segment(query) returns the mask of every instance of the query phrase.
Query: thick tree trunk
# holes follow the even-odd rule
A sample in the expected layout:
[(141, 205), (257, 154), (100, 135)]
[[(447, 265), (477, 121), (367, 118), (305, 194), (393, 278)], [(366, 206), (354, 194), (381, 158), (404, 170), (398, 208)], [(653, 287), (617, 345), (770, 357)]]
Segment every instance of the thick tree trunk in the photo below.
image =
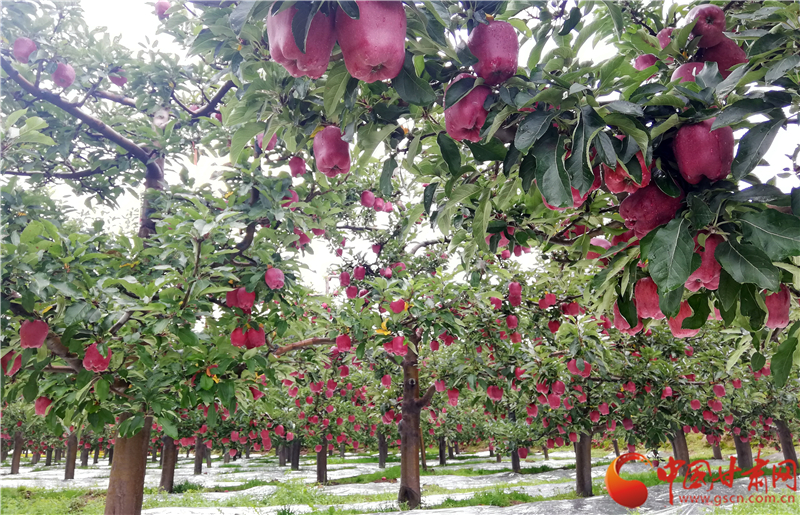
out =
[(66, 463), (64, 480), (70, 480), (74, 479), (75, 463), (76, 463), (78, 446), (77, 435), (73, 433), (68, 437), (67, 444)]
[(287, 458), (287, 448), (285, 445), (281, 444), (278, 448), (277, 452), (278, 454), (279, 463), (279, 467), (284, 467), (286, 466)]
[(520, 473), (521, 469), (520, 468), (520, 460), (518, 451), (515, 449), (510, 452), (511, 463), (512, 465), (512, 472), (516, 473)]
[(346, 444), (347, 443), (343, 442), (340, 444), (339, 455), (341, 459), (345, 459)]
[(777, 431), (781, 447), (785, 460), (789, 460), (794, 462), (796, 470), (800, 469), (800, 465), (798, 462), (797, 454), (794, 446), (791, 433), (787, 425), (784, 421), (777, 419), (775, 422), (777, 427)]
[(196, 438), (194, 462), (194, 469), (193, 474), (198, 475), (202, 474), (202, 470), (204, 457), (204, 451), (206, 447), (201, 438), (197, 437)]
[(577, 443), (576, 464), (576, 494), (580, 497), (589, 497), (593, 496), (591, 470), (591, 434), (582, 433)]
[(107, 451), (108, 461), (109, 466), (113, 466), (114, 448), (113, 444)]
[(750, 442), (743, 442), (738, 435), (734, 434), (733, 438), (737, 454), (737, 466), (743, 470), (748, 470), (752, 469), (753, 465), (752, 450)]
[(493, 447), (489, 449), (489, 457), (494, 457), (495, 453), (494, 455), (494, 449)]
[(618, 457), (620, 456), (620, 452), (618, 443), (617, 439), (614, 439), (613, 438), (612, 443), (616, 457)]
[(186, 456), (184, 457), (189, 458), (190, 454), (190, 448), (187, 447), (185, 450), (186, 452)]
[(169, 493), (173, 493), (175, 468), (177, 463), (178, 455), (178, 449), (175, 445), (174, 440), (168, 436), (162, 437), (163, 445), (161, 454), (162, 458), (162, 469), (159, 490)]
[(8, 444), (5, 440), (1, 439), (0, 440), (0, 462), (5, 462), (7, 458), (8, 454)]
[(54, 456), (55, 463), (60, 463), (62, 456), (63, 452), (62, 448), (58, 447), (60, 448), (55, 449), (55, 458)]
[(413, 349), (419, 344), (420, 338), (414, 333), (409, 336), (411, 343), (402, 363), (403, 369), (403, 384), (402, 421), (399, 427), (401, 439), (401, 467), (400, 486), (398, 496), (398, 503), (407, 505), (409, 509), (415, 509), (420, 505), (421, 499), (419, 454), (421, 445), (420, 436), (420, 414), (423, 407), (428, 404), (435, 391), (433, 385), (429, 388), (423, 397), (419, 396), (418, 356)]
[(324, 447), (317, 453), (316, 464), (316, 472), (317, 482), (321, 485), (327, 484), (327, 455)]
[(722, 460), (723, 459), (723, 455), (722, 455), (720, 446), (716, 444), (712, 445), (713, 458), (718, 460)]
[(46, 451), (45, 458), (45, 466), (50, 466), (52, 465), (53, 453), (53, 449), (49, 447)]
[(383, 432), (378, 432), (378, 439), (379, 459), (379, 463), (378, 465), (380, 469), (385, 469), (386, 465), (388, 450), (388, 446), (386, 441), (386, 437)]
[(691, 461), (685, 436), (681, 427), (675, 433), (671, 441), (672, 442), (674, 459), (682, 461), (686, 464), (680, 468), (679, 475), (685, 476), (688, 470), (689, 463)]
[(249, 459), (250, 457), (251, 447), (249, 443), (245, 446), (245, 458)]
[[(212, 464), (212, 458), (211, 453), (212, 449), (211, 449), (206, 446), (206, 448), (204, 452), (206, 459), (206, 464), (207, 468), (211, 468)], [(162, 450), (162, 456), (163, 454), (163, 448)]]
[(458, 441), (457, 443), (456, 441), (454, 444), (454, 450), (456, 455), (462, 454), (461, 453)]
[(230, 454), (227, 449), (223, 446), (222, 450), (223, 454), (223, 463), (226, 464), (230, 463)]
[(14, 435), (14, 447), (12, 457), (11, 474), (19, 474), (20, 463), (22, 457), (23, 437), (21, 431), (16, 431)]
[(421, 426), (419, 431), (420, 445), (420, 452), (421, 464), (423, 471), (427, 472), (426, 450), (423, 432)]
[(99, 446), (94, 449), (93, 459), (93, 463), (94, 465), (98, 464), (99, 460), (99, 455), (100, 451)]
[(80, 466), (83, 467), (88, 467), (88, 462), (89, 458), (90, 450), (84, 446), (81, 450), (80, 457)]
[(496, 463), (501, 463), (502, 461), (502, 455), (499, 453), (498, 452), (495, 458), (496, 458)]
[(291, 451), (291, 470), (299, 470), (299, 462), (300, 458), (301, 444), (300, 439), (296, 437), (292, 442)]
[(546, 460), (549, 459), (549, 452), (547, 447), (545, 446), (542, 447), (543, 451), (544, 457)]
[(31, 464), (34, 466), (39, 463), (40, 457), (40, 451), (34, 449), (31, 460)]
[[(142, 431), (131, 437), (125, 438), (117, 436), (114, 448), (119, 452), (117, 458), (113, 463), (110, 475), (104, 515), (140, 515), (143, 501), (143, 492), (146, 469), (148, 444), (152, 425), (152, 417), (146, 417)], [(120, 422), (132, 415), (122, 414)]]
[(444, 436), (439, 436), (439, 466), (446, 466), (446, 441)]
[(454, 450), (454, 446), (451, 441), (451, 443), (452, 444), (448, 445), (448, 458), (452, 460), (453, 459), (455, 458)]
[(155, 445), (154, 443), (152, 449), (151, 462), (154, 463), (158, 462), (158, 451)]

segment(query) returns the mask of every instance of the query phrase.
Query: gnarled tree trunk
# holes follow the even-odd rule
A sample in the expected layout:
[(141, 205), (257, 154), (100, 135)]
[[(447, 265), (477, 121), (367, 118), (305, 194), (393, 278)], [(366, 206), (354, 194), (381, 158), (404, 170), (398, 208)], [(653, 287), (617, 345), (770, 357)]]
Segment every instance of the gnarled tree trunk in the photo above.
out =
[(77, 451), (78, 443), (76, 434), (72, 433), (68, 438), (67, 443), (67, 447), (65, 471), (65, 480), (69, 480), (74, 479), (75, 464), (77, 457)]
[(12, 457), (11, 474), (19, 474), (20, 463), (21, 461), (22, 455), (23, 439), (21, 431), (16, 431), (14, 435), (14, 447)]
[(56, 449), (55, 450), (55, 455), (54, 457), (55, 463), (60, 463), (62, 457), (63, 451), (61, 447), (60, 447)]
[(401, 478), (398, 500), (401, 504), (406, 503), (409, 509), (416, 509), (421, 503), (419, 456), (421, 443), (420, 438), (420, 415), (422, 408), (427, 405), (435, 392), (435, 387), (431, 385), (423, 397), (419, 397), (418, 357), (414, 349), (421, 339), (414, 333), (409, 338), (414, 345), (410, 345), (402, 363), (403, 369), (403, 384), (402, 421), (399, 428), (401, 439)]
[(169, 493), (173, 493), (175, 468), (177, 463), (178, 455), (178, 449), (172, 438), (165, 435), (162, 439), (163, 443), (162, 452), (162, 469), (159, 490)]
[(388, 445), (386, 441), (386, 437), (384, 433), (379, 431), (378, 434), (379, 463), (378, 466), (381, 469), (385, 469), (386, 465), (388, 450)]
[(733, 438), (737, 454), (737, 466), (743, 470), (747, 470), (752, 469), (753, 465), (752, 450), (750, 442), (743, 442), (738, 435), (734, 434)]
[(196, 438), (194, 462), (194, 469), (193, 474), (198, 475), (202, 474), (202, 469), (204, 457), (204, 451), (206, 447), (201, 438), (197, 437)]
[(581, 433), (577, 443), (576, 462), (576, 494), (580, 497), (593, 497), (591, 471), (591, 434)]
[(320, 451), (316, 453), (316, 474), (317, 482), (321, 485), (327, 484), (327, 455), (324, 446)]
[(775, 422), (777, 427), (777, 431), (781, 447), (785, 460), (790, 460), (794, 462), (796, 471), (800, 467), (798, 463), (797, 453), (794, 446), (791, 433), (786, 423), (782, 420), (776, 418)]
[[(117, 459), (113, 461), (109, 481), (104, 515), (140, 515), (143, 501), (143, 492), (146, 469), (148, 444), (152, 425), (152, 417), (146, 417), (143, 428), (136, 435), (127, 438), (117, 437), (115, 443)], [(120, 422), (130, 417), (130, 412), (120, 416)]]
[(680, 475), (685, 476), (688, 470), (688, 467), (691, 460), (689, 454), (688, 447), (683, 430), (680, 428), (675, 432), (671, 441), (673, 449), (674, 459), (682, 461), (686, 464), (679, 469)]

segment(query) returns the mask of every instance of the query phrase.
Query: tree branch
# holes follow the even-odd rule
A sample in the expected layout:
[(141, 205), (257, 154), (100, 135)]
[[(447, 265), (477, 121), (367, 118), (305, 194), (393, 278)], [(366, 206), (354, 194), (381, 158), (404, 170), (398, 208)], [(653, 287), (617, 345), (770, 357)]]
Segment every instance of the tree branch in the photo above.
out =
[(106, 171), (102, 169), (98, 168), (96, 169), (70, 173), (52, 173), (37, 171), (27, 172), (4, 170), (0, 171), (0, 174), (18, 176), (33, 177), (43, 175), (49, 178), (54, 178), (68, 180), (74, 180), (88, 177), (96, 175), (101, 175)]
[(310, 338), (283, 346), (276, 349), (271, 353), (274, 355), (279, 356), (291, 351), (302, 348), (319, 345), (328, 345), (335, 344), (335, 340), (328, 338)]
[(421, 409), (427, 406), (430, 402), (432, 398), (436, 391), (435, 389), (435, 385), (430, 385), (426, 392), (422, 397), (417, 399), (416, 402), (419, 408)]
[(193, 111), (180, 102), (174, 94), (174, 89), (171, 96), (181, 108), (191, 114), (193, 118), (208, 116), (214, 111), (225, 95), (231, 88), (235, 86), (233, 80), (229, 80), (223, 84), (217, 92), (209, 101), (205, 106), (198, 110)]
[(121, 95), (101, 90), (96, 90), (93, 94), (94, 97), (97, 97), (112, 101), (126, 106), (132, 107), (136, 108), (135, 100), (131, 98)]
[(441, 243), (448, 243), (452, 240), (449, 236), (441, 239), (429, 240), (418, 243), (409, 251), (409, 254), (413, 256), (417, 251), (424, 247), (432, 246)]

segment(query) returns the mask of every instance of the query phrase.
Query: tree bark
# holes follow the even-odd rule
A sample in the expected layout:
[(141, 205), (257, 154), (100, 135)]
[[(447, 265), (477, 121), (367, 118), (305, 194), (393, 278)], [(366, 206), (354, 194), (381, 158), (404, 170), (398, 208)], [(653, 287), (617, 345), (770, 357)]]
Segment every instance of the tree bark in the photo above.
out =
[(88, 467), (88, 462), (89, 458), (90, 450), (84, 446), (81, 450), (80, 457), (80, 466), (83, 467)]
[(512, 466), (512, 472), (516, 473), (520, 473), (521, 469), (520, 468), (520, 460), (518, 451), (514, 448), (510, 453), (511, 462)]
[(99, 460), (99, 453), (100, 451), (99, 446), (94, 449), (93, 459), (93, 463), (94, 465), (98, 464)]
[(8, 444), (5, 440), (1, 439), (0, 440), (0, 462), (5, 462), (7, 458), (8, 454)]
[(420, 451), (421, 465), (423, 470), (427, 472), (426, 450), (423, 432), (421, 426), (419, 431), (420, 445)]
[(343, 459), (345, 458), (346, 443), (344, 442), (343, 441), (340, 445), (339, 454), (340, 458)]
[(620, 456), (620, 452), (618, 443), (617, 439), (614, 439), (613, 438), (612, 443), (616, 457), (618, 457)]
[[(104, 515), (140, 515), (143, 501), (143, 492), (146, 469), (148, 444), (152, 425), (152, 417), (146, 417), (143, 428), (135, 436), (124, 438), (117, 436), (114, 448), (119, 451), (118, 459), (113, 462), (109, 480)], [(132, 415), (128, 413), (120, 416), (120, 422)]]
[(680, 427), (675, 433), (671, 441), (672, 443), (674, 459), (682, 461), (686, 464), (680, 468), (679, 473), (680, 475), (685, 476), (688, 470), (689, 464), (691, 460), (690, 457), (687, 444), (683, 430)]
[(378, 466), (381, 469), (385, 469), (387, 459), (388, 447), (385, 434), (379, 431), (378, 434), (379, 463)]
[(316, 476), (318, 484), (323, 485), (327, 484), (327, 455), (324, 446), (317, 454), (316, 465)]
[(154, 463), (158, 462), (158, 453), (155, 444), (153, 444), (152, 451), (151, 462)]
[(250, 457), (250, 455), (251, 447), (249, 443), (245, 446), (245, 458), (249, 459)]
[(457, 442), (454, 442), (454, 450), (456, 455), (460, 455), (461, 453), (459, 445), (459, 442), (455, 441)]
[(53, 453), (53, 449), (49, 447), (46, 451), (45, 456), (45, 466), (50, 466), (52, 465)]
[(398, 499), (399, 504), (406, 504), (409, 509), (415, 509), (420, 505), (421, 499), (419, 454), (420, 450), (420, 416), (422, 408), (427, 405), (435, 392), (434, 386), (429, 387), (424, 396), (419, 397), (419, 383), (418, 356), (414, 350), (421, 340), (415, 332), (408, 337), (411, 342), (402, 363), (403, 369), (403, 384), (402, 421), (399, 428), (401, 439), (401, 472)]
[(446, 466), (446, 441), (444, 436), (439, 436), (439, 466)]
[(448, 458), (452, 460), (453, 459), (455, 458), (454, 450), (454, 446), (451, 441), (451, 443), (452, 444), (448, 445)]
[(64, 480), (70, 480), (74, 479), (75, 466), (77, 455), (77, 449), (78, 443), (76, 434), (72, 433), (68, 438), (67, 443), (66, 463)]
[(494, 448), (492, 446), (489, 450), (489, 457), (493, 457), (495, 456), (494, 452)]
[(501, 463), (502, 461), (502, 457), (500, 453), (497, 453), (495, 457), (496, 459), (496, 463)]
[(713, 446), (712, 444), (713, 458), (715, 459), (722, 460), (723, 458), (720, 446), (716, 444), (714, 444)]
[(163, 443), (162, 452), (162, 469), (159, 490), (169, 493), (173, 493), (175, 468), (177, 463), (178, 455), (178, 449), (172, 438), (165, 435), (162, 439)]
[(33, 452), (31, 460), (31, 465), (35, 465), (38, 464), (41, 455), (39, 450), (35, 450), (31, 451)]
[(284, 467), (286, 466), (287, 456), (287, 447), (283, 444), (282, 444), (278, 446), (277, 451), (279, 462), (279, 467)]
[(547, 447), (545, 446), (542, 447), (543, 451), (544, 457), (546, 460), (549, 459), (549, 452)]
[(777, 427), (777, 431), (781, 447), (785, 460), (793, 461), (795, 465), (795, 470), (800, 468), (798, 461), (796, 450), (794, 446), (791, 433), (786, 423), (782, 420), (776, 418), (775, 422)]
[(109, 466), (113, 466), (114, 448), (113, 444), (107, 451), (108, 461)]
[(591, 470), (591, 434), (582, 433), (577, 443), (576, 464), (576, 494), (580, 497), (589, 497), (593, 496)]
[(752, 450), (750, 442), (743, 442), (738, 435), (734, 434), (733, 438), (736, 449), (738, 466), (740, 468), (744, 471), (752, 469), (753, 465)]
[(194, 462), (194, 469), (193, 474), (198, 475), (202, 474), (202, 470), (204, 457), (204, 451), (206, 447), (201, 438), (197, 437), (196, 438)]
[(54, 456), (55, 463), (59, 463), (61, 461), (62, 455), (63, 452), (61, 447), (55, 449), (55, 458)]
[(299, 470), (299, 464), (301, 447), (301, 443), (299, 438), (295, 437), (296, 438), (292, 441), (291, 452), (291, 470)]
[[(206, 459), (206, 467), (211, 469), (212, 463), (211, 449), (206, 446), (206, 448), (204, 452)], [(162, 456), (163, 454), (163, 448), (162, 450)]]
[(14, 447), (12, 457), (11, 474), (19, 474), (20, 463), (22, 457), (23, 437), (21, 431), (16, 431), (14, 435)]
[(230, 454), (227, 449), (223, 446), (222, 448), (223, 454), (223, 463), (226, 464), (230, 463)]

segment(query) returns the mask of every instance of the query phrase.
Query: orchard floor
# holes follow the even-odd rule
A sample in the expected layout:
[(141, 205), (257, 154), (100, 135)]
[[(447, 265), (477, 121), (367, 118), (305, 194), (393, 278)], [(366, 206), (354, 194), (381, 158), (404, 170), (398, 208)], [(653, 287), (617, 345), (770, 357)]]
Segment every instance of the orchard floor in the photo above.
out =
[[(399, 461), (392, 455), (385, 471), (378, 468), (377, 460), (367, 455), (347, 455), (344, 459), (332, 458), (328, 468), (329, 486), (316, 486), (315, 460), (302, 457), (299, 472), (278, 466), (276, 458), (255, 456), (225, 464), (216, 456), (210, 469), (204, 466), (202, 475), (193, 476), (193, 458), (180, 458), (175, 476), (178, 494), (157, 493), (160, 476), (159, 463), (148, 463), (145, 485), (144, 513), (148, 515), (266, 515), (399, 513), (400, 507), (396, 501)], [(680, 503), (680, 496), (704, 494), (700, 490), (684, 491), (679, 481), (674, 487), (675, 505), (669, 505), (669, 486), (652, 481), (654, 475), (644, 464), (626, 463), (623, 475), (631, 474), (645, 482), (649, 473), (650, 484), (648, 501), (636, 511), (627, 510), (605, 495), (603, 479), (613, 454), (608, 456), (594, 455), (592, 474), (596, 496), (588, 499), (575, 498), (574, 492), (574, 455), (570, 452), (552, 452), (546, 461), (541, 454), (531, 454), (522, 464), (523, 474), (510, 473), (510, 460), (505, 456), (500, 464), (486, 453), (462, 454), (443, 467), (429, 458), (429, 473), (421, 477), (424, 509), (412, 511), (440, 515), (505, 515), (630, 514), (685, 515), (707, 513), (785, 514), (800, 513), (799, 504), (730, 506), (714, 508), (714, 497)], [(18, 475), (9, 475), (8, 461), (0, 470), (0, 486), (2, 490), (1, 514), (68, 513), (78, 515), (102, 514), (103, 495), (108, 486), (109, 467), (106, 460), (86, 468), (76, 468), (74, 481), (63, 481), (63, 463), (45, 468), (42, 461), (34, 468), (25, 459)], [(716, 484), (711, 494), (750, 497), (747, 479), (737, 479), (732, 490)], [(67, 510), (60, 510), (55, 502), (48, 508), (35, 502), (39, 496), (59, 497), (59, 493), (72, 499)], [(727, 462), (710, 460), (711, 467), (727, 466)], [(773, 492), (778, 498), (792, 491)]]

